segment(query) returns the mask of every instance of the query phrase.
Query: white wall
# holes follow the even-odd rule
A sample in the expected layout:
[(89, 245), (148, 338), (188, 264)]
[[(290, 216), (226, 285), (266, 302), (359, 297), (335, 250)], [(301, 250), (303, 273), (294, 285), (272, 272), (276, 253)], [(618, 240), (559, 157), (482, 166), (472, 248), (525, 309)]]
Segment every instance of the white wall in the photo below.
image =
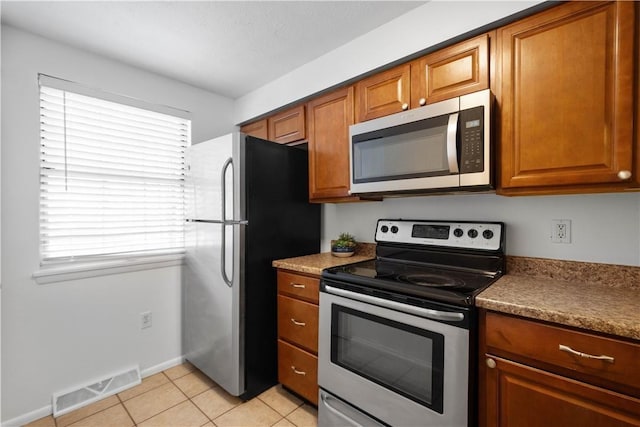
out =
[(490, 1), (431, 1), (308, 63), (238, 99), (235, 106), (235, 122), (240, 123), (321, 91), (408, 56), (538, 4), (540, 0), (502, 2)]
[[(1, 175), (2, 216), (1, 220), (2, 256), (2, 416), (5, 421), (49, 406), (53, 392), (78, 385), (137, 363), (143, 370), (182, 356), (180, 329), (181, 320), (180, 297), (181, 267), (171, 267), (43, 285), (37, 285), (30, 277), (38, 268), (39, 116), (37, 73), (43, 73), (148, 101), (193, 112), (193, 141), (197, 142), (232, 131), (232, 100), (112, 61), (55, 43), (7, 26), (2, 29), (2, 136)], [(142, 332), (139, 327), (139, 314), (148, 310), (153, 311), (153, 327)]]
[[(330, 240), (344, 231), (353, 233), (358, 240), (372, 242), (377, 219), (384, 218), (505, 221), (507, 233), (507, 254), (512, 255), (640, 266), (640, 193), (615, 194), (556, 196), (506, 197), (489, 194), (448, 195), (386, 199), (380, 202), (341, 204), (328, 204), (323, 206), (323, 250), (329, 250)], [(550, 241), (551, 219), (571, 219), (571, 244), (557, 244)]]

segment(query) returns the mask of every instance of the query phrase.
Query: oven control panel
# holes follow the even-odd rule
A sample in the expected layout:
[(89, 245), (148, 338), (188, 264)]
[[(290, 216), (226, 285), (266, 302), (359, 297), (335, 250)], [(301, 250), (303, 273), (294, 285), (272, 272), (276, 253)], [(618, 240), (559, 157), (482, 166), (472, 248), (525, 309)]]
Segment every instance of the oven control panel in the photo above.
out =
[(474, 222), (466, 221), (458, 222), (421, 220), (379, 219), (377, 225), (375, 242), (402, 243), (468, 249), (475, 249), (496, 251), (500, 249), (503, 241), (504, 224), (497, 222)]

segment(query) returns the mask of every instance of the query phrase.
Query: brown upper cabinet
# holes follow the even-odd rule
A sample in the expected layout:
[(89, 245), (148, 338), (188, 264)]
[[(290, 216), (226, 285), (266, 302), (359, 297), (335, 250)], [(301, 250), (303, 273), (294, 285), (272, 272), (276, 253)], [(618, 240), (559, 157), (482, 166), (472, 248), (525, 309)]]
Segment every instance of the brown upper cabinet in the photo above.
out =
[(350, 125), (354, 123), (354, 87), (344, 87), (314, 99), (307, 104), (308, 136), (309, 166), (309, 195), (310, 201), (319, 202), (330, 202), (356, 200), (358, 199), (349, 195), (350, 184), (349, 167), (349, 139), (348, 130)]
[(306, 139), (305, 110), (304, 104), (295, 107), (276, 114), (268, 118), (268, 139), (275, 142), (284, 143), (289, 143)]
[(634, 154), (634, 46), (635, 2), (569, 2), (524, 19), (498, 30), (498, 74), (501, 131), (499, 164), (501, 169), (498, 192), (502, 194), (549, 194), (620, 190), (634, 185), (637, 181), (633, 158)]
[(240, 131), (248, 135), (264, 139), (268, 139), (268, 134), (267, 119), (263, 119), (258, 121), (247, 124), (241, 127)]
[(246, 134), (267, 140), (280, 143), (290, 143), (299, 141), (303, 141), (306, 137), (306, 128), (305, 107), (304, 104), (286, 110), (264, 119), (249, 123), (241, 127), (240, 131)]
[(429, 54), (411, 63), (411, 107), (413, 108), (489, 88), (489, 34), (484, 34)]
[(405, 110), (422, 106), (449, 98), (489, 88), (489, 35), (485, 34), (432, 53), (410, 63), (404, 64), (360, 80), (356, 84), (356, 123), (384, 116)]
[(405, 64), (363, 79), (357, 82), (355, 86), (355, 95), (357, 100), (356, 115), (356, 122), (360, 122), (384, 116), (408, 109), (410, 101), (410, 64)]

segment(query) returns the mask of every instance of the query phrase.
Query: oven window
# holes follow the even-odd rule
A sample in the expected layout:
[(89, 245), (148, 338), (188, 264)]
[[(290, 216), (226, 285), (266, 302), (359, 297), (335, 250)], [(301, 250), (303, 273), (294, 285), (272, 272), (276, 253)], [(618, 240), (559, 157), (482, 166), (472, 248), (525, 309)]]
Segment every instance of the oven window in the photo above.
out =
[(331, 362), (336, 364), (384, 387), (394, 391), (435, 411), (443, 414), (444, 335), (333, 304), (332, 313)]

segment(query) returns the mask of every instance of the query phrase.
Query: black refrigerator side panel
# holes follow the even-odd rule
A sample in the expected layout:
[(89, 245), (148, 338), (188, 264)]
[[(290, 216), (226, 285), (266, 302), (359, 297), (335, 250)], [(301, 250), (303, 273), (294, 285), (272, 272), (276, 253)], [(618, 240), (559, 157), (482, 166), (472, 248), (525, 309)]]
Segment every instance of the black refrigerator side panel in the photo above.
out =
[(245, 153), (246, 217), (249, 223), (245, 232), (245, 358), (247, 391), (243, 398), (249, 398), (277, 383), (277, 294), (276, 271), (272, 266), (272, 260), (318, 253), (320, 249), (320, 205), (308, 203), (308, 154), (306, 150), (282, 145), (247, 136)]

